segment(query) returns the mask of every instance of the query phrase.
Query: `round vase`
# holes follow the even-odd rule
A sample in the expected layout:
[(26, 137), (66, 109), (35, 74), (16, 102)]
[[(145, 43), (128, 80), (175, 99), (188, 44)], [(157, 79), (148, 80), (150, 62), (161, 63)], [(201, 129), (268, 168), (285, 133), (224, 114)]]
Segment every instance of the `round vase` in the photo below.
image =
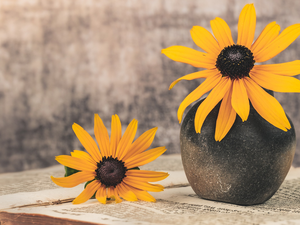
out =
[(248, 120), (243, 123), (238, 114), (232, 127), (226, 136), (219, 142), (214, 139), (217, 116), (219, 111), (220, 103), (212, 110), (205, 120), (200, 134), (195, 132), (194, 121), (195, 115), (198, 107), (203, 100), (197, 103), (189, 110), (182, 123), (180, 134), (181, 155), (184, 168), (187, 178), (191, 186), (197, 195), (205, 199), (226, 202), (241, 205), (252, 205), (262, 203), (271, 198), (278, 189), (284, 180), (291, 166), (295, 152), (296, 144), (296, 140), (294, 126), (289, 118), (292, 128), (286, 132), (275, 127), (260, 116), (251, 105)]

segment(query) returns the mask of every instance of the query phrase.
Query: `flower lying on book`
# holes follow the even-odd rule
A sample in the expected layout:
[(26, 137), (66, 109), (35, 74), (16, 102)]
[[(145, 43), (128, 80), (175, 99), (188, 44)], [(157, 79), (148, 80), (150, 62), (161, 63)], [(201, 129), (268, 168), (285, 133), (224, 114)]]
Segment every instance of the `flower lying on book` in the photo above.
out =
[(134, 119), (128, 126), (122, 137), (121, 123), (117, 115), (112, 115), (111, 132), (110, 141), (107, 130), (98, 114), (95, 115), (94, 130), (95, 136), (100, 148), (100, 152), (94, 139), (79, 125), (74, 123), (72, 127), (76, 135), (88, 153), (83, 151), (75, 150), (70, 155), (62, 155), (55, 157), (58, 162), (65, 166), (66, 170), (66, 177), (58, 178), (51, 177), (52, 181), (59, 186), (71, 188), (87, 181), (86, 187), (80, 195), (74, 199), (73, 203), (78, 204), (82, 203), (94, 196), (100, 202), (105, 204), (107, 198), (114, 198), (117, 203), (122, 202), (121, 198), (131, 201), (141, 200), (155, 202), (155, 198), (146, 191), (158, 192), (163, 191), (164, 187), (158, 184), (152, 184), (148, 183), (162, 180), (167, 177), (169, 173), (143, 170), (139, 170), (138, 167), (146, 164), (154, 160), (166, 151), (166, 147), (158, 147), (146, 151), (153, 141), (157, 128), (153, 128), (145, 132), (133, 142), (134, 137), (137, 130), (138, 121)]
[(263, 117), (263, 118), (276, 127), (285, 131), (291, 127), (283, 109), (278, 101), (272, 96), (261, 88), (269, 89), (278, 92), (300, 92), (300, 82), (298, 79), (291, 77), (300, 73), (300, 60), (279, 64), (259, 65), (255, 65), (255, 62), (259, 63), (264, 62), (272, 58), (288, 47), (300, 34), (300, 24), (295, 24), (286, 28), (280, 35), (280, 26), (276, 22), (272, 22), (266, 26), (253, 44), (256, 22), (256, 16), (255, 9), (253, 4), (247, 4), (240, 13), (238, 24), (238, 32), (237, 45), (233, 41), (230, 29), (226, 22), (222, 19), (218, 17), (211, 21), (211, 26), (214, 36), (204, 28), (199, 26), (194, 26), (191, 30), (191, 35), (193, 40), (205, 53), (183, 46), (173, 46), (162, 50), (162, 52), (171, 59), (180, 62), (186, 63), (196, 67), (205, 68), (205, 70), (186, 75), (176, 80), (170, 85), (170, 89), (181, 80), (191, 80), (199, 78), (206, 78), (206, 80), (187, 96), (180, 105), (177, 114), (179, 122), (181, 122), (183, 113), (187, 106), (198, 99), (204, 94), (212, 90), (208, 96), (200, 105), (197, 110), (195, 117), (195, 129), (197, 133), (201, 133), (201, 128), (205, 119), (212, 109), (222, 100), (216, 124), (215, 140), (220, 141), (224, 138), (231, 128), (236, 118), (237, 113), (244, 122), (248, 119), (250, 109), (249, 98), (255, 110)]

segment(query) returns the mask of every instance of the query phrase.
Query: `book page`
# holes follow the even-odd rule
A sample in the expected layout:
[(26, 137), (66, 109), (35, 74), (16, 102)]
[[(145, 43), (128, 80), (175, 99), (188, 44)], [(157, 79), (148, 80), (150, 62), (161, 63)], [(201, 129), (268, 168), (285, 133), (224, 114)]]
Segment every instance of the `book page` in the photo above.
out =
[(300, 178), (297, 179), (287, 180), (273, 197), (265, 203), (253, 206), (241, 206), (230, 204), (206, 200), (199, 198), (193, 191), (190, 186), (178, 188), (170, 188), (161, 193), (152, 194), (157, 198), (157, 203), (137, 202), (125, 202), (119, 206), (115, 204), (109, 204), (108, 207), (104, 205), (86, 206), (85, 207), (64, 209), (65, 212), (74, 213), (102, 214), (124, 220), (128, 220), (131, 222), (149, 222), (155, 224), (221, 224), (225, 225), (240, 224), (271, 224), (283, 222), (290, 222), (286, 224), (300, 224), (300, 191)]
[[(156, 203), (152, 203), (140, 201), (132, 202), (124, 201), (118, 204), (109, 201), (106, 205), (100, 204), (97, 200), (93, 199), (79, 205), (74, 205), (70, 202), (83, 191), (83, 184), (73, 188), (61, 188), (52, 183), (49, 177), (50, 175), (59, 176), (63, 176), (64, 172), (62, 166), (57, 166), (45, 169), (18, 173), (0, 175), (0, 182), (7, 181), (0, 189), (0, 211), (15, 213), (31, 213), (52, 216), (58, 218), (67, 218), (82, 221), (104, 224), (171, 224), (175, 225), (190, 224), (220, 224), (224, 225), (241, 224), (300, 224), (300, 168), (296, 169), (292, 168), (283, 184), (274, 196), (269, 200), (263, 204), (251, 206), (242, 206), (206, 200), (197, 196), (189, 185), (181, 166), (176, 166), (176, 163), (181, 164), (180, 157), (171, 158), (169, 162), (175, 170), (169, 171), (170, 175), (167, 179), (158, 183), (162, 184), (167, 188), (162, 192), (155, 193), (149, 192), (157, 199)], [(162, 157), (165, 159), (154, 167), (159, 170), (160, 165), (165, 167), (168, 163), (168, 158)], [(34, 183), (37, 177), (42, 179)]]

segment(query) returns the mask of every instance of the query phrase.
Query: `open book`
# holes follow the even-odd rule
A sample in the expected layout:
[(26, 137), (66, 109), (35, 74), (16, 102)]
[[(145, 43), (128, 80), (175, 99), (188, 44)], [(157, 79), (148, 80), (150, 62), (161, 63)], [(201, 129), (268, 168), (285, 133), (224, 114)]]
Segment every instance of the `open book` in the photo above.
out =
[(292, 168), (283, 184), (274, 196), (263, 204), (252, 206), (242, 206), (205, 200), (198, 197), (189, 185), (184, 173), (181, 162), (180, 155), (166, 155), (140, 168), (145, 169), (169, 172), (170, 176), (165, 180), (158, 182), (166, 187), (165, 191), (156, 193), (150, 192), (158, 202), (152, 203), (140, 201), (132, 202), (124, 201), (118, 204), (111, 202), (104, 205), (93, 199), (79, 205), (72, 205), (72, 200), (79, 195), (83, 188), (83, 184), (73, 188), (61, 188), (52, 183), (50, 176), (60, 177), (64, 175), (64, 168), (60, 165), (44, 169), (34, 170), (15, 173), (0, 174), (0, 224), (29, 224), (34, 222), (38, 224), (114, 224), (120, 225), (143, 224), (170, 224), (174, 225), (191, 224), (212, 224), (216, 225), (249, 224), (300, 224), (300, 168)]

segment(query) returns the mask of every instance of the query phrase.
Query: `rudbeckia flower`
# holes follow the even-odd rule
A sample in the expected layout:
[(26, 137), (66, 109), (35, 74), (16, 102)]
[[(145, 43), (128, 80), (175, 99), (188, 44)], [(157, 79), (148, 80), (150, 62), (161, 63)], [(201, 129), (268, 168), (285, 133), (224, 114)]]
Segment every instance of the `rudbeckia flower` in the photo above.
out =
[(63, 165), (79, 171), (69, 176), (60, 178), (55, 178), (51, 176), (52, 181), (59, 186), (70, 188), (78, 185), (81, 183), (90, 181), (80, 195), (73, 200), (73, 204), (79, 204), (85, 202), (94, 195), (97, 200), (105, 205), (107, 198), (113, 198), (118, 203), (122, 201), (121, 198), (130, 201), (141, 200), (155, 202), (155, 198), (146, 191), (158, 192), (163, 191), (164, 187), (158, 184), (151, 184), (148, 182), (155, 182), (165, 179), (169, 173), (143, 170), (139, 170), (138, 167), (146, 164), (154, 160), (166, 151), (166, 147), (159, 147), (148, 150), (147, 149), (151, 144), (154, 138), (157, 128), (149, 129), (133, 142), (137, 129), (138, 121), (133, 119), (122, 136), (121, 123), (117, 115), (112, 115), (111, 130), (111, 136), (109, 140), (109, 134), (100, 117), (96, 113), (94, 124), (94, 131), (95, 137), (99, 145), (100, 151), (94, 139), (80, 126), (74, 123), (72, 127), (76, 135), (87, 152), (75, 150), (70, 155), (61, 155), (56, 157), (56, 160)]
[(218, 117), (216, 123), (215, 140), (220, 141), (226, 136), (233, 124), (238, 114), (242, 121), (246, 121), (248, 117), (250, 109), (249, 99), (255, 109), (263, 118), (276, 127), (285, 131), (292, 128), (281, 105), (275, 98), (266, 92), (263, 88), (279, 92), (300, 92), (300, 82), (298, 79), (291, 77), (300, 73), (300, 60), (278, 64), (258, 65), (254, 64), (264, 62), (272, 58), (288, 47), (300, 34), (300, 24), (295, 24), (286, 28), (279, 35), (280, 27), (276, 22), (272, 22), (266, 26), (258, 37), (253, 43), (256, 23), (256, 16), (255, 9), (253, 4), (247, 4), (240, 13), (238, 24), (238, 34), (237, 43), (235, 44), (232, 37), (230, 28), (224, 20), (218, 17), (211, 21), (211, 26), (214, 36), (209, 31), (202, 27), (198, 26), (194, 26), (191, 30), (191, 35), (194, 42), (206, 52), (202, 52), (183, 46), (172, 46), (161, 51), (172, 60), (189, 64), (193, 66), (206, 69), (182, 77), (176, 80), (170, 85), (170, 89), (181, 80), (191, 80), (199, 78), (206, 78), (205, 81), (186, 97), (180, 105), (177, 114), (179, 122), (181, 122), (183, 113), (187, 106), (198, 99), (207, 92), (211, 91), (207, 97), (200, 105), (197, 110), (195, 117), (195, 131), (199, 134), (206, 117), (215, 106), (222, 100), (219, 111)]

